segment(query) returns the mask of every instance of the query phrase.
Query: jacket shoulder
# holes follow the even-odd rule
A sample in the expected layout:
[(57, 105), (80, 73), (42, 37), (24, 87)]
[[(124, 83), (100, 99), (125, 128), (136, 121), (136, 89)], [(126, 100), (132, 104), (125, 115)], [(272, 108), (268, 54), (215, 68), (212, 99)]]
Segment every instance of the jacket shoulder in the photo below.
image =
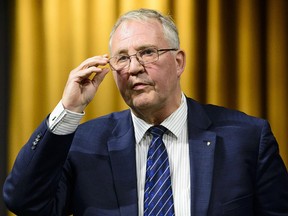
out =
[(262, 118), (250, 115), (242, 111), (225, 107), (217, 105), (211, 104), (203, 104), (196, 101), (190, 98), (188, 98), (188, 106), (196, 107), (198, 106), (197, 110), (201, 110), (213, 124), (214, 125), (244, 125), (248, 126), (249, 125), (262, 125), (267, 123), (267, 120), (266, 120)]
[(109, 114), (95, 118), (83, 123), (79, 126), (79, 129), (88, 128), (92, 128), (96, 127), (101, 129), (102, 128), (106, 129), (112, 126), (112, 127), (120, 121), (126, 121), (130, 119), (131, 118), (131, 114), (129, 110), (122, 110), (124, 111), (117, 112), (113, 112)]
[(114, 136), (116, 128), (119, 128), (119, 124), (124, 126), (122, 128), (126, 127), (128, 128), (132, 126), (131, 114), (129, 110), (125, 110), (120, 112), (115, 112), (96, 118), (90, 120), (79, 125), (75, 133), (72, 145), (70, 150), (72, 151), (91, 152), (89, 153), (96, 152), (100, 153), (107, 150), (107, 143), (110, 138)]

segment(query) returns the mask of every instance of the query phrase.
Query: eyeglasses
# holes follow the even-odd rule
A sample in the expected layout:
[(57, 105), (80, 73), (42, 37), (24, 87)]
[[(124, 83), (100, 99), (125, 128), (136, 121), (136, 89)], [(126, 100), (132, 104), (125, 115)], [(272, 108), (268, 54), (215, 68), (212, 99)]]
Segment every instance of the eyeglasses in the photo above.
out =
[(138, 62), (143, 66), (147, 64), (155, 62), (159, 59), (159, 55), (161, 55), (169, 51), (175, 51), (179, 50), (175, 48), (163, 49), (158, 49), (151, 47), (150, 48), (146, 48), (138, 51), (134, 54), (133, 55), (123, 54), (119, 54), (114, 56), (109, 59), (109, 63), (112, 70), (120, 72), (126, 72), (129, 67), (130, 67), (131, 57), (135, 56)]

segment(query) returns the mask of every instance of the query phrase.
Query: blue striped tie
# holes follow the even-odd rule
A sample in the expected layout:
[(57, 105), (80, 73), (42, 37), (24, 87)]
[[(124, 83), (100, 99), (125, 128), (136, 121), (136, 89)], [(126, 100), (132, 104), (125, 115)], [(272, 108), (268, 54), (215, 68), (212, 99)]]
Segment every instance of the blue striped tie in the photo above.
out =
[(165, 216), (163, 215), (171, 216), (175, 214), (174, 211), (173, 195), (172, 190), (170, 172), (168, 156), (165, 145), (162, 140), (162, 136), (167, 130), (164, 126), (158, 125), (160, 126), (154, 126), (149, 129), (149, 131), (153, 136), (152, 141), (149, 147), (147, 158), (146, 173), (145, 189), (144, 198), (144, 216)]

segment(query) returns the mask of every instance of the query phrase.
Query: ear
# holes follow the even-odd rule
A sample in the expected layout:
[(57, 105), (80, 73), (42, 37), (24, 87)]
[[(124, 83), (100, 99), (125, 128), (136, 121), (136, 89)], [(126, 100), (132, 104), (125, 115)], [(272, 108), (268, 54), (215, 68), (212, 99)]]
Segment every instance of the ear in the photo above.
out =
[(181, 75), (184, 71), (186, 64), (186, 55), (184, 51), (182, 50), (178, 50), (175, 56), (177, 70), (177, 74), (180, 78)]

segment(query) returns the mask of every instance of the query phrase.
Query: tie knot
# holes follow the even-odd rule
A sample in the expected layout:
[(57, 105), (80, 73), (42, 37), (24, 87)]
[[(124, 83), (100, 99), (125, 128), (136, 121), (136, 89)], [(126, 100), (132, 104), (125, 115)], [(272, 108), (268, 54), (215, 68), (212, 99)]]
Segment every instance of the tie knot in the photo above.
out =
[(155, 125), (157, 126), (153, 126), (149, 128), (149, 132), (154, 136), (152, 137), (162, 137), (164, 133), (168, 130), (167, 128), (161, 125)]

